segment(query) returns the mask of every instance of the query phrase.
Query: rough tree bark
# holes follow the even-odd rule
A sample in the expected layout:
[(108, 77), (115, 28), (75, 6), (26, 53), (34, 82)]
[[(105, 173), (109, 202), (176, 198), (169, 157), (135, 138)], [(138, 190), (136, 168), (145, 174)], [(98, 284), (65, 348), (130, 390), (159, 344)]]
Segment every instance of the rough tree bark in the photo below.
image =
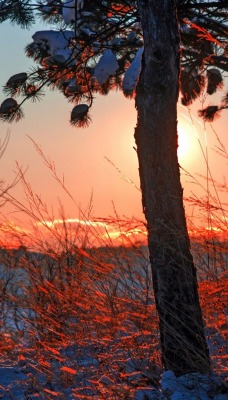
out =
[(197, 286), (196, 270), (190, 250), (190, 246), (183, 203), (183, 192), (180, 181), (180, 174), (177, 156), (177, 104), (179, 89), (178, 83), (179, 73), (179, 41), (175, 2), (174, 0), (139, 0), (139, 10), (144, 38), (144, 50), (141, 72), (137, 88), (136, 105), (138, 116), (135, 137), (139, 162), (139, 171), (141, 184), (143, 208), (147, 222), (148, 232), (148, 240), (155, 298), (160, 321), (160, 333), (163, 361), (165, 369), (170, 369), (177, 375), (196, 371), (204, 373), (208, 373), (210, 369), (209, 356), (204, 333), (204, 329), (198, 295)]

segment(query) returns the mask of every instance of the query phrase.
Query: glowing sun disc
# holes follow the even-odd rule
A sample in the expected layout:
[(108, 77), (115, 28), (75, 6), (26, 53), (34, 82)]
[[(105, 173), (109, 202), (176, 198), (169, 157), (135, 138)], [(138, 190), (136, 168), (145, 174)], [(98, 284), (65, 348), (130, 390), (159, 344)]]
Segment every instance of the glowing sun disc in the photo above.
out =
[(188, 126), (189, 125), (185, 124), (180, 123), (179, 125), (178, 123), (178, 147), (177, 151), (179, 162), (188, 161), (188, 159), (192, 158), (194, 150), (194, 142), (192, 132), (189, 131)]

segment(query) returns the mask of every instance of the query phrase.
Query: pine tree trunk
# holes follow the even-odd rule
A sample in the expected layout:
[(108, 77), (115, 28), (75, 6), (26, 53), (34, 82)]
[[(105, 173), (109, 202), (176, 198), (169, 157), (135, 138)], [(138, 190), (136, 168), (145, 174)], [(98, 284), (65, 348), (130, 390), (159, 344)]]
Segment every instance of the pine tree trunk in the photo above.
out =
[(144, 38), (144, 52), (142, 62), (142, 68), (137, 88), (136, 105), (138, 117), (135, 133), (139, 163), (143, 208), (147, 222), (148, 232), (148, 240), (156, 305), (160, 321), (160, 335), (163, 361), (165, 369), (170, 369), (177, 375), (196, 371), (208, 374), (210, 368), (208, 351), (205, 339), (203, 324), (197, 289), (196, 270), (190, 250), (190, 246), (183, 204), (183, 192), (180, 181), (180, 174), (177, 156), (177, 110), (179, 66), (179, 40), (175, 4), (175, 0), (146, 0), (139, 3), (139, 9)]

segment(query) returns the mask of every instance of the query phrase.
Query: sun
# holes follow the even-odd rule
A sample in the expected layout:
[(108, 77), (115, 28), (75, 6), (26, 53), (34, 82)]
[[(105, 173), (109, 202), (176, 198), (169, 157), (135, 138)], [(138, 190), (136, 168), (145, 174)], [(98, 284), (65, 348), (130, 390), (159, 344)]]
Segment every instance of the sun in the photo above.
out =
[(195, 158), (197, 152), (196, 145), (196, 139), (191, 126), (187, 123), (181, 120), (178, 123), (178, 148), (177, 152), (178, 156), (178, 159), (181, 164), (185, 164), (190, 162), (191, 161)]
[(186, 131), (180, 123), (178, 126), (178, 151), (177, 149), (178, 154), (178, 158), (181, 160), (186, 158), (189, 154), (191, 145), (190, 140), (188, 135), (187, 130)]

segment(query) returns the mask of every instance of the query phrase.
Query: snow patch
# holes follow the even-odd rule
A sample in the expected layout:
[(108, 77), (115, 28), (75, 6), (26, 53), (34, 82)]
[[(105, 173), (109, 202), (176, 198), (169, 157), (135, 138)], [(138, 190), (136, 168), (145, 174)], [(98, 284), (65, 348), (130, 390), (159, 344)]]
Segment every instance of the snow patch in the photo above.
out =
[(94, 35), (96, 33), (94, 32), (91, 30), (89, 29), (91, 28), (86, 27), (82, 27), (80, 28), (81, 32), (82, 32), (87, 35), (90, 36)]
[(63, 31), (59, 31), (59, 32), (51, 30), (42, 30), (44, 31), (39, 31), (35, 33), (32, 37), (34, 44), (36, 44), (41, 45), (39, 44), (47, 45), (49, 50), (50, 56), (54, 56), (57, 52), (58, 54), (64, 50), (68, 52), (70, 51), (66, 49), (68, 48), (69, 42), (74, 36), (74, 32), (69, 30)]
[[(69, 24), (75, 21), (75, 0), (66, 0), (63, 5), (62, 10), (62, 15), (65, 23), (68, 24)], [(77, 11), (79, 11), (83, 8), (84, 2), (83, 0), (77, 0), (76, 3)]]
[(161, 380), (161, 388), (164, 394), (169, 395), (173, 394), (177, 386), (177, 379), (174, 373), (173, 372), (168, 370), (163, 373)]
[(115, 74), (118, 68), (118, 63), (116, 57), (112, 51), (108, 49), (109, 50), (105, 50), (103, 54), (95, 68), (94, 72), (94, 76), (95, 76), (99, 84), (102, 84), (106, 82), (109, 77)]
[(133, 92), (135, 90), (141, 68), (141, 61), (143, 50), (143, 48), (140, 48), (137, 52), (134, 59), (129, 67), (126, 71), (124, 77), (122, 85), (123, 90), (125, 94), (129, 94)]

